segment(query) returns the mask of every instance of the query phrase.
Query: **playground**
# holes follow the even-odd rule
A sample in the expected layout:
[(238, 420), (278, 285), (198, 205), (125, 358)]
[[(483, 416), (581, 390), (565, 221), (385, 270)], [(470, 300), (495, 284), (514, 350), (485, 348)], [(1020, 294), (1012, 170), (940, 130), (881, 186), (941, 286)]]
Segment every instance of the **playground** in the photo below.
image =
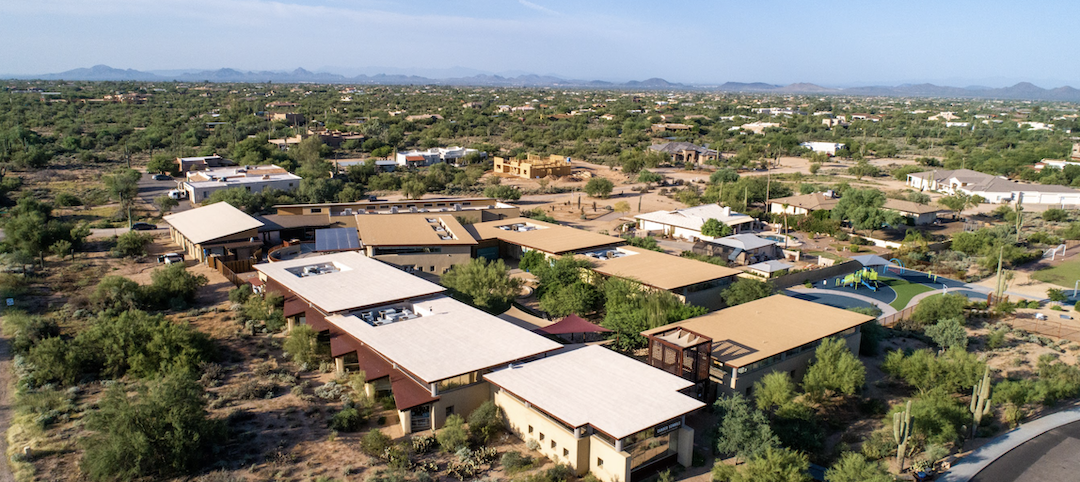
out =
[[(872, 299), (880, 303), (892, 306), (895, 310), (903, 310), (918, 295), (932, 291), (964, 294), (970, 298), (985, 299), (985, 293), (971, 289), (967, 284), (959, 281), (913, 270), (894, 265), (884, 266), (866, 267), (856, 272), (845, 275), (827, 278), (814, 284), (818, 290), (831, 291), (840, 296), (849, 293)], [(822, 300), (825, 304), (834, 305), (834, 303)]]

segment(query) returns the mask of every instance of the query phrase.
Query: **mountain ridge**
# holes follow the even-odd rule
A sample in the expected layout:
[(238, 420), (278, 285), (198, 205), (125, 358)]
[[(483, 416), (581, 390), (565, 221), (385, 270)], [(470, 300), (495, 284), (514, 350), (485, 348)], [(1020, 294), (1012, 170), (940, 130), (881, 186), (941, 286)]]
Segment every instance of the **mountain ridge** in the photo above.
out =
[(128, 69), (119, 69), (100, 64), (87, 68), (79, 68), (53, 74), (14, 76), (9, 78), (28, 80), (127, 81), (248, 83), (319, 83), (417, 85), (535, 87), (585, 87), (619, 89), (686, 90), (711, 90), (731, 92), (819, 95), (848, 95), (905, 97), (989, 98), (1015, 100), (1063, 101), (1080, 102), (1080, 90), (1067, 85), (1048, 89), (1037, 86), (1029, 82), (1019, 82), (1011, 86), (995, 88), (983, 86), (954, 87), (926, 83), (891, 86), (875, 85), (835, 88), (802, 82), (784, 85), (759, 82), (726, 82), (718, 86), (705, 87), (698, 85), (675, 83), (656, 77), (640, 81), (634, 80), (622, 83), (599, 80), (566, 79), (552, 75), (522, 74), (512, 77), (483, 73), (463, 77), (433, 78), (399, 73), (349, 76), (327, 72), (313, 72), (300, 67), (290, 71), (245, 71), (229, 68), (202, 71), (178, 70), (172, 76), (165, 72), (154, 73)]

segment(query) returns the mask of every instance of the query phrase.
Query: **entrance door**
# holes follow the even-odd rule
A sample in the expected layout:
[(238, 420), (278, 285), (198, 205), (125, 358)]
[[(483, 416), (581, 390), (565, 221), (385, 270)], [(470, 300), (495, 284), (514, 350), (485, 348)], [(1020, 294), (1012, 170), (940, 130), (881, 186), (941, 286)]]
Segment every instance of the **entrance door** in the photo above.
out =
[(427, 404), (410, 409), (410, 420), (411, 432), (414, 433), (431, 429), (431, 404)]

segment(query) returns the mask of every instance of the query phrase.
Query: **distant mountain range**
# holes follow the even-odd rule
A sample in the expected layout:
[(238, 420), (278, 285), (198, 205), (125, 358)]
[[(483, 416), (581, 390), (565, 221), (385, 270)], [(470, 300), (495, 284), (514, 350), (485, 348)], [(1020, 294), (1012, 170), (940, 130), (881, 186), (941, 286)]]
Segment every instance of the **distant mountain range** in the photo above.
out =
[(485, 86), (526, 87), (573, 87), (646, 90), (713, 90), (735, 92), (816, 95), (838, 95), (916, 97), (979, 98), (1080, 102), (1080, 90), (1067, 86), (1045, 89), (1027, 82), (1022, 82), (1009, 87), (995, 88), (981, 86), (959, 87), (942, 86), (931, 84), (905, 84), (897, 86), (866, 86), (842, 88), (831, 88), (809, 83), (778, 85), (758, 82), (752, 83), (728, 82), (718, 86), (709, 86), (672, 83), (660, 78), (619, 83), (596, 80), (565, 79), (549, 75), (522, 74), (514, 77), (486, 74), (436, 79), (413, 75), (395, 74), (359, 75), (352, 77), (326, 72), (312, 72), (301, 68), (291, 71), (242, 71), (226, 68), (216, 70), (194, 71), (177, 70), (152, 73), (130, 69), (118, 69), (103, 65), (52, 74), (13, 77), (20, 79), (99, 81), (203, 82), (238, 83), (327, 83), (350, 84)]

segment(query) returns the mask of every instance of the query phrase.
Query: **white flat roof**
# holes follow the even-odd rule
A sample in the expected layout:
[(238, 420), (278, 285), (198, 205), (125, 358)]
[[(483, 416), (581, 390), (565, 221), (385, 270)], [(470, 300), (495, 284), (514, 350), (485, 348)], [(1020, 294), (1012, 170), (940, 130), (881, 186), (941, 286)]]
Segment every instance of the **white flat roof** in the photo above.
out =
[(197, 244), (203, 243), (263, 226), (264, 224), (224, 201), (166, 216), (162, 218), (191, 242)]
[[(341, 252), (326, 255), (301, 258), (293, 260), (253, 265), (254, 268), (324, 311), (332, 313), (424, 296), (444, 291), (443, 287), (356, 252)], [(318, 265), (332, 263), (339, 271), (312, 276), (299, 276), (293, 271), (302, 271), (303, 267)]]
[(678, 391), (693, 386), (692, 382), (599, 346), (592, 345), (484, 375), (485, 379), (573, 427), (579, 427), (587, 424), (617, 439), (631, 435), (703, 407), (705, 404)]
[(332, 323), (397, 365), (429, 383), (487, 368), (498, 366), (561, 348), (562, 345), (444, 295), (413, 301), (420, 317), (374, 326), (354, 315), (337, 315), (326, 318)]

